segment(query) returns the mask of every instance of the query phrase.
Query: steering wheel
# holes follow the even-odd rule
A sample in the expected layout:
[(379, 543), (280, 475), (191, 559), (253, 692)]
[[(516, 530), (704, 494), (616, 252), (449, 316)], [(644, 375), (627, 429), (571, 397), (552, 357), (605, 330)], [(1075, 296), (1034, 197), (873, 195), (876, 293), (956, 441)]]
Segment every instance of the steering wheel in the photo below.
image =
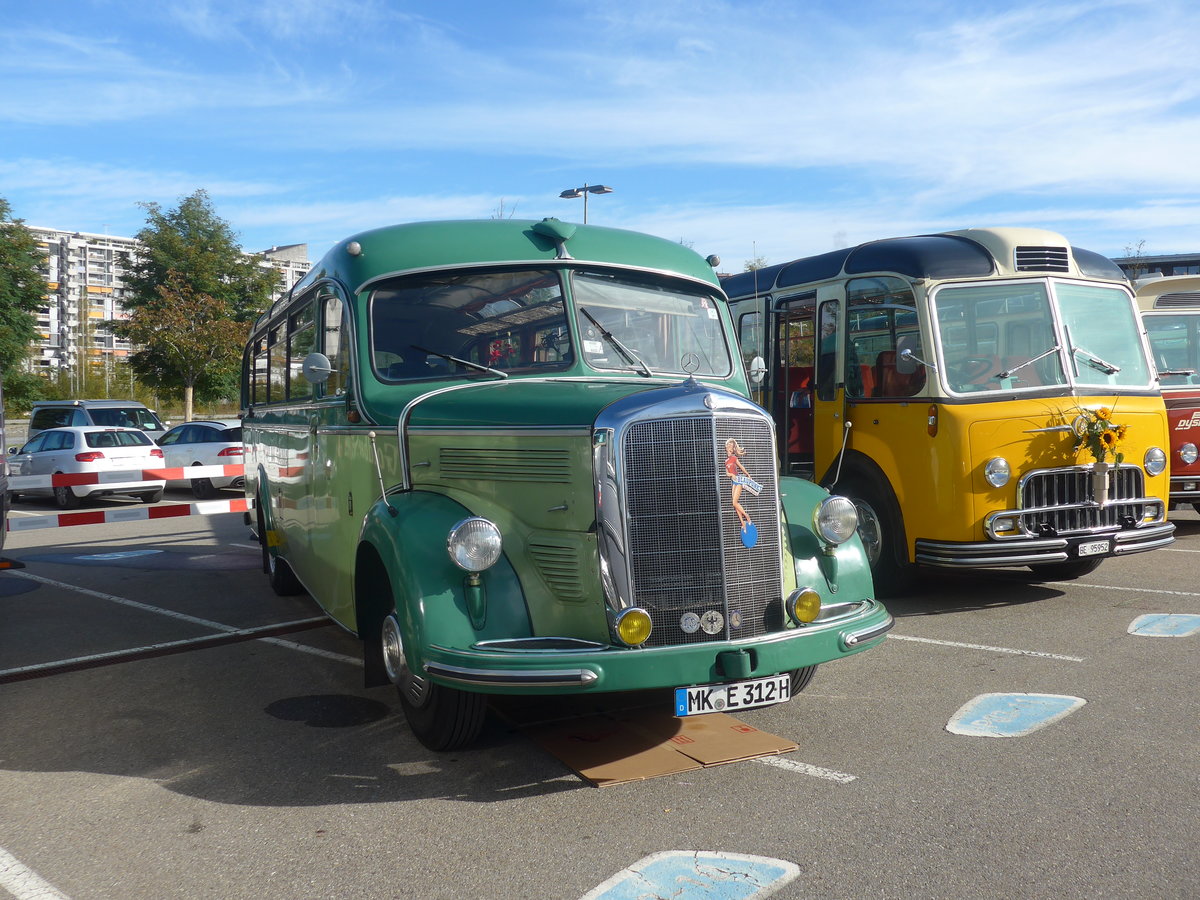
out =
[(978, 380), (989, 373), (994, 364), (993, 360), (989, 357), (967, 357), (955, 366), (955, 372), (960, 376), (960, 380), (964, 383), (973, 384), (978, 383)]

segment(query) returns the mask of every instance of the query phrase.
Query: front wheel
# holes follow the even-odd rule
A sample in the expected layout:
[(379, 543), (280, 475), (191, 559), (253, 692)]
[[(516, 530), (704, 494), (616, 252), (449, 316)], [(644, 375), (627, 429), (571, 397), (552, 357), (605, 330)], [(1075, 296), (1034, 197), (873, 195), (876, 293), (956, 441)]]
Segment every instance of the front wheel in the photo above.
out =
[(486, 718), (487, 700), (485, 695), (453, 689), (435, 683), (409, 669), (405, 655), (399, 625), (395, 615), (388, 615), (384, 621), (381, 635), (384, 663), (389, 678), (396, 686), (403, 711), (413, 735), (430, 750), (443, 751), (458, 749), (474, 741), (482, 729)]
[(217, 494), (218, 489), (214, 487), (211, 480), (207, 478), (194, 478), (191, 483), (193, 496), (197, 499), (202, 500), (208, 500), (214, 498)]
[(806, 688), (812, 680), (815, 674), (817, 667), (815, 664), (795, 670), (792, 670), (790, 674), (791, 686), (791, 695), (794, 697)]
[(1072, 560), (1064, 562), (1033, 565), (1029, 567), (1038, 581), (1064, 581), (1073, 580), (1091, 573), (1097, 569), (1103, 560), (1103, 557)]
[(257, 519), (259, 540), (262, 556), (262, 566), (272, 589), (278, 596), (293, 596), (305, 593), (305, 589), (286, 561), (278, 556), (278, 553), (271, 548), (260, 507)]
[(880, 596), (890, 596), (903, 591), (911, 584), (913, 567), (907, 562), (906, 548), (901, 545), (901, 526), (880, 493), (861, 481), (852, 481), (842, 491), (854, 504), (859, 521), (858, 532), (869, 564), (876, 593)]

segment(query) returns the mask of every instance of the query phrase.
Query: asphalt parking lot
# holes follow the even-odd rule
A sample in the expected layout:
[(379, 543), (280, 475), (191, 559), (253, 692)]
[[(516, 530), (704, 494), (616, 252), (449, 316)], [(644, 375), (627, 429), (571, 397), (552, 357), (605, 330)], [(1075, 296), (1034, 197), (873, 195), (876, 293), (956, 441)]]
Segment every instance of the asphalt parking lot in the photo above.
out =
[[(763, 896), (818, 898), (1186, 898), (1196, 896), (1200, 810), (1197, 687), (1200, 633), (1187, 631), (1199, 611), (1200, 516), (1190, 510), (1174, 515), (1179, 537), (1173, 548), (1106, 562), (1079, 583), (1036, 584), (1016, 572), (934, 577), (889, 605), (898, 625), (880, 648), (822, 667), (807, 690), (788, 704), (741, 713), (744, 722), (799, 744), (796, 752), (597, 789), (495, 715), (476, 747), (448, 754), (431, 753), (409, 736), (390, 688), (363, 689), (356, 640), (324, 622), (309, 598), (277, 598), (269, 589), (240, 514), (200, 516), (10, 533), (4, 551), (27, 568), (0, 574), (0, 893), (20, 898), (562, 898), (639, 896), (633, 886), (609, 880), (656, 853), (657, 869), (645, 868), (638, 888), (692, 897)], [(698, 893), (714, 870), (736, 870), (747, 856), (778, 862), (711, 893)], [(16, 517), (55, 514), (48, 500), (18, 501)], [(168, 492), (166, 503), (191, 502), (186, 492)]]

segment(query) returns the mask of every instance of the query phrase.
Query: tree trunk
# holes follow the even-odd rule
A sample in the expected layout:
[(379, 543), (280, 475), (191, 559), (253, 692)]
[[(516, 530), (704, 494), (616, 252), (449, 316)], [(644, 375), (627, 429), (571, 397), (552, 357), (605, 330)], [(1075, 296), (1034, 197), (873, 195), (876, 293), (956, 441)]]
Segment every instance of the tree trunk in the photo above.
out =
[(191, 384), (186, 384), (183, 391), (184, 409), (184, 421), (188, 422), (192, 421), (193, 415), (193, 402), (194, 386)]

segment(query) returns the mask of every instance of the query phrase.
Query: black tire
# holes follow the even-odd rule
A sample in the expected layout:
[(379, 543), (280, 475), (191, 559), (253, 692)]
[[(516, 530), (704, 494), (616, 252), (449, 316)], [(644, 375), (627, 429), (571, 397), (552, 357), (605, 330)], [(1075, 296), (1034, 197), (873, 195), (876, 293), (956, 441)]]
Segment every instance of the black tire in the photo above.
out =
[(8, 501), (10, 505), (18, 500), (20, 496), (17, 492), (8, 492)]
[(449, 751), (468, 745), (477, 738), (486, 720), (487, 700), (486, 695), (453, 689), (434, 683), (410, 670), (404, 653), (399, 627), (393, 614), (385, 618), (381, 632), (382, 649), (388, 676), (395, 683), (402, 708), (411, 731), (424, 746), (435, 751)]
[(197, 499), (202, 500), (206, 500), (214, 498), (218, 494), (218, 489), (214, 487), (210, 479), (206, 478), (197, 478), (192, 480), (191, 484), (193, 496)]
[(894, 596), (910, 587), (913, 580), (913, 566), (907, 562), (907, 552), (901, 541), (901, 527), (891, 505), (881, 492), (869, 486), (868, 481), (856, 479), (838, 487), (838, 491), (853, 501), (859, 520), (858, 533), (868, 559), (876, 594), (880, 597)]
[(81, 500), (69, 486), (57, 486), (53, 488), (53, 498), (56, 506), (60, 509), (77, 509), (81, 504)]
[(1200, 502), (1197, 502), (1192, 504), (1192, 505), (1194, 509), (1197, 513), (1200, 513)]
[(793, 697), (800, 693), (809, 685), (813, 678), (817, 669), (817, 665), (812, 665), (791, 671), (791, 694)]
[(294, 596), (306, 593), (305, 589), (290, 567), (288, 563), (269, 547), (267, 533), (259, 501), (258, 534), (262, 555), (263, 572), (267, 574), (269, 583), (275, 594), (279, 596)]
[(147, 504), (151, 504), (159, 502), (162, 499), (164, 492), (162, 488), (155, 491), (146, 492), (139, 495), (140, 499)]
[(1105, 557), (1072, 560), (1064, 562), (1033, 565), (1029, 567), (1038, 581), (1064, 581), (1073, 580), (1091, 573), (1099, 567)]

